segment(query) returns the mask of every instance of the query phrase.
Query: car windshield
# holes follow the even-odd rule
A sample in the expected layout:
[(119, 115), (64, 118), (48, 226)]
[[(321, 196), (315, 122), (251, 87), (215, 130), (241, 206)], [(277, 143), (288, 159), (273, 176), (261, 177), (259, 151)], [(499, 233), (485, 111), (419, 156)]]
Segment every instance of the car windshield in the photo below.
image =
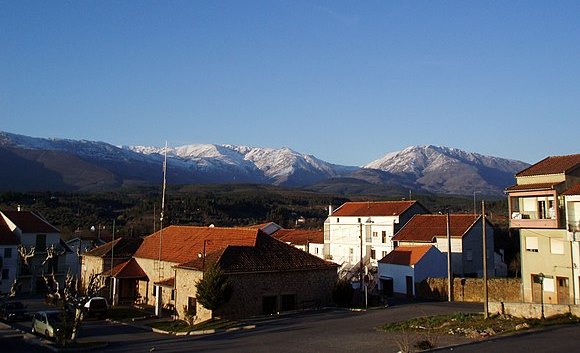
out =
[(61, 314), (59, 313), (47, 313), (47, 318), (49, 323), (59, 323), (62, 321), (61, 318)]
[(96, 298), (94, 299), (92, 299), (90, 305), (93, 308), (106, 308), (107, 306), (106, 302), (104, 299)]

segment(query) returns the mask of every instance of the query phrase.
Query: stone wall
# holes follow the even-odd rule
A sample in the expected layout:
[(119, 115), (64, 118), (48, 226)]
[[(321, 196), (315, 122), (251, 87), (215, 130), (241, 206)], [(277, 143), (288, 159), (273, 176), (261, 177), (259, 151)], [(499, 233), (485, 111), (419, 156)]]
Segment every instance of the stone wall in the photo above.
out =
[[(240, 273), (228, 275), (233, 287), (232, 297), (219, 311), (215, 312), (214, 316), (230, 318), (245, 318), (263, 314), (263, 297), (276, 297), (277, 303), (277, 311), (280, 311), (281, 295), (295, 295), (294, 307), (298, 310), (326, 305), (332, 301), (332, 290), (337, 279), (336, 269), (332, 268), (328, 270), (271, 272)], [(176, 307), (180, 318), (184, 317), (189, 297), (196, 298), (196, 292), (195, 284), (201, 277), (201, 271), (177, 269), (176, 285), (177, 289)], [(204, 308), (198, 302), (196, 323), (211, 318), (211, 312)]]
[[(490, 301), (507, 302), (520, 302), (522, 299), (521, 280), (516, 278), (492, 278), (488, 280), (488, 297)], [(473, 302), (483, 302), (483, 279), (479, 278), (454, 278), (453, 297), (454, 301)], [(429, 278), (416, 285), (417, 298), (424, 299), (445, 300), (447, 297), (447, 278)]]
[[(490, 302), (488, 307), (490, 314), (503, 314), (517, 317), (532, 318), (541, 318), (542, 305), (538, 303), (501, 302)], [(571, 314), (580, 318), (580, 306), (572, 305), (544, 304), (544, 316), (547, 317), (564, 314)]]

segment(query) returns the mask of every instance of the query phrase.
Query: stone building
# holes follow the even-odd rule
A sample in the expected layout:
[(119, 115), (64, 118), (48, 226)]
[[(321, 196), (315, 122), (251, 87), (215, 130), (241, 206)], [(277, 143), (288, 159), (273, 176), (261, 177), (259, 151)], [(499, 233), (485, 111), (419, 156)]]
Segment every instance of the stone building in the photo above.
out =
[[(226, 228), (212, 227), (170, 226), (146, 237), (132, 259), (114, 268), (112, 275), (115, 280), (115, 288), (119, 288), (131, 277), (135, 282), (134, 288), (143, 302), (155, 305), (157, 314), (162, 314), (164, 309), (168, 309), (178, 317), (182, 318), (188, 313), (195, 317), (196, 322), (204, 321), (214, 316), (237, 318), (326, 305), (331, 302), (331, 292), (337, 278), (337, 266), (275, 239), (258, 228)], [(203, 276), (205, 269), (218, 264), (233, 284), (233, 297), (217, 312), (211, 313), (197, 301), (196, 284)]]

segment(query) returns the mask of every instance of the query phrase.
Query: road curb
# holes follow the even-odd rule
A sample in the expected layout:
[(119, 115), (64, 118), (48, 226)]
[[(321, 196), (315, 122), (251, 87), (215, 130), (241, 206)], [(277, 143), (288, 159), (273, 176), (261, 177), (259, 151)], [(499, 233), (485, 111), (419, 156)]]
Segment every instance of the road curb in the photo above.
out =
[(150, 330), (155, 333), (169, 335), (181, 336), (185, 336), (189, 335), (192, 336), (205, 335), (226, 332), (234, 332), (244, 330), (248, 330), (256, 328), (256, 325), (252, 324), (253, 325), (247, 325), (234, 327), (226, 329), (214, 329), (204, 330), (184, 331), (180, 332), (174, 331), (167, 331), (151, 327)]

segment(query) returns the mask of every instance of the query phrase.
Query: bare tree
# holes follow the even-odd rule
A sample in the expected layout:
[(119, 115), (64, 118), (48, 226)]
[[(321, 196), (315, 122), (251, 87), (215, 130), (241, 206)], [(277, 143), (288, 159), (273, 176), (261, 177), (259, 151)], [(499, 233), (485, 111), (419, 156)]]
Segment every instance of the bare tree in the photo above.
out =
[(25, 265), (29, 266), (29, 259), (35, 256), (35, 248), (36, 247), (32, 246), (29, 248), (24, 247), (26, 246), (20, 245), (19, 245), (17, 249), (20, 256), (22, 260)]

